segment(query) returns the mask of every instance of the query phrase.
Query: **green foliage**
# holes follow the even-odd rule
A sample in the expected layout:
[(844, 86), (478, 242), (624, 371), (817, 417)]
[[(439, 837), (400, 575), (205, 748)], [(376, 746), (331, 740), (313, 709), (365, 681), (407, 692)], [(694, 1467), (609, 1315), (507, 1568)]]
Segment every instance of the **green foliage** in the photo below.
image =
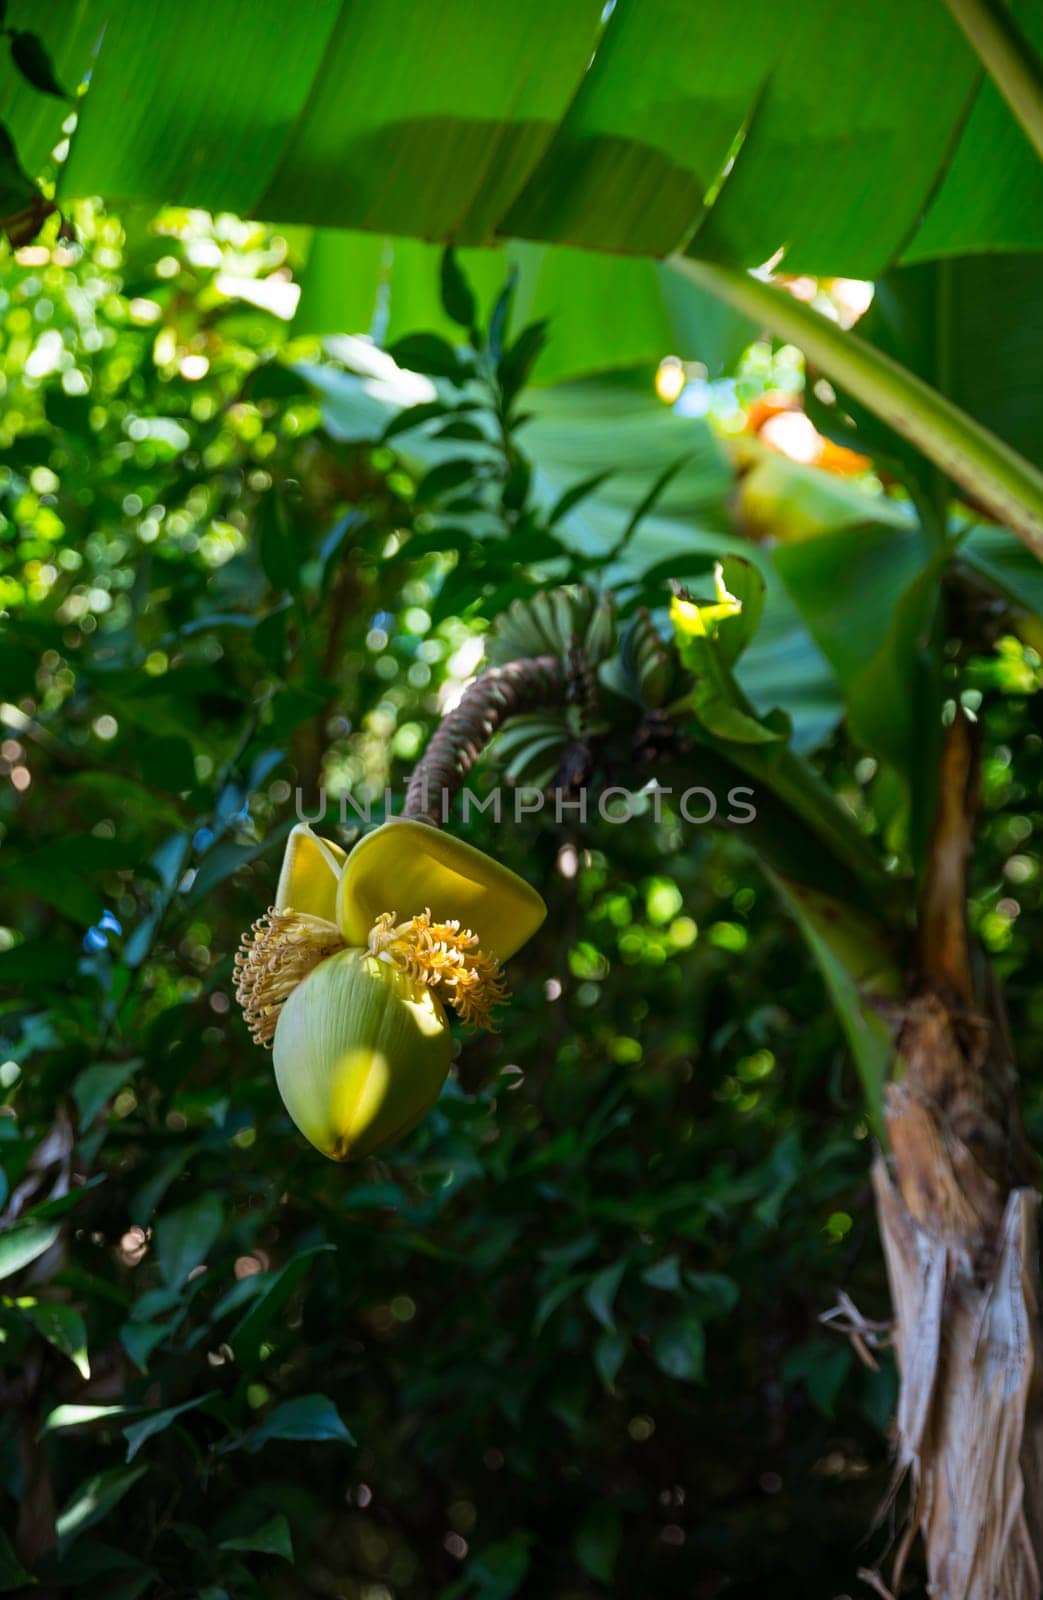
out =
[[(726, 530), (732, 465), (706, 422), (670, 414), (628, 380), (534, 396), (524, 387), (547, 330), (511, 313), (509, 289), (490, 318), (449, 257), (440, 286), (455, 333), (398, 347), (418, 379), (349, 342), (318, 353), (257, 304), (287, 245), (257, 225), (170, 212), (148, 231), (82, 207), (76, 248), (51, 239), (46, 261), (6, 262), (0, 282), (3, 701), (0, 1160), (3, 1170), (0, 1492), (12, 1544), (0, 1543), (0, 1583), (33, 1578), (90, 1597), (333, 1593), (412, 1600), (607, 1592), (674, 1595), (727, 1584), (739, 1595), (840, 1592), (890, 1472), (881, 1428), (894, 1398), (894, 1366), (868, 1372), (818, 1322), (842, 1283), (870, 1317), (885, 1313), (885, 1284), (866, 1203), (867, 1113), (824, 987), (742, 837), (716, 836), (642, 796), (629, 827), (542, 815), (508, 830), (476, 817), (467, 836), (526, 875), (550, 902), (547, 926), (510, 969), (515, 996), (501, 1034), (463, 1039), (438, 1108), (402, 1146), (352, 1169), (321, 1161), (297, 1136), (231, 1002), (233, 952), (242, 931), (271, 901), (295, 792), (349, 846), (335, 803), (400, 787), (449, 695), (475, 671), (492, 618), (574, 579), (613, 588), (628, 626), (649, 606), (665, 631), (666, 569), (709, 600), (713, 560), (746, 550), (755, 566), (724, 563), (730, 608), (712, 640), (758, 720), (792, 693), (793, 675), (749, 686), (764, 640), (788, 637), (807, 681), (841, 682), (809, 634), (824, 626), (812, 584), (790, 599), (770, 558)], [(986, 823), (972, 913), (1003, 971), (1034, 1084), (1038, 1081), (1039, 743), (1032, 721), (1040, 657), (1010, 631), (942, 664), (944, 685), (984, 718)], [(818, 729), (816, 766), (799, 765), (782, 723), (760, 750), (771, 835), (840, 893), (835, 859), (904, 895), (911, 837), (894, 776), (855, 730)], [(633, 773), (647, 709), (603, 686), (604, 777)], [(690, 759), (701, 782), (724, 753), (709, 738)], [(821, 852), (822, 794), (845, 820)]]
[[(727, 0), (707, 0), (696, 16), (679, 0), (648, 11), (589, 3), (488, 6), (480, 30), (464, 0), (449, 0), (437, 30), (409, 0), (386, 0), (378, 13), (343, 14), (319, 4), (243, 19), (232, 0), (192, 1), (175, 12), (89, 0), (78, 6), (12, 0), (12, 24), (31, 27), (52, 51), (59, 82), (74, 87), (90, 75), (61, 188), (63, 200), (97, 193), (231, 210), (291, 223), (479, 245), (506, 236), (651, 258), (690, 248), (704, 258), (757, 267), (784, 247), (789, 270), (875, 276), (897, 257), (1039, 247), (1039, 173), (1030, 147), (947, 10), (925, 0), (891, 0), (826, 16), (813, 0), (802, 0), (785, 12), (760, 0), (737, 31)], [(38, 117), (17, 100), (10, 109), (14, 142), (37, 133)], [(1027, 5), (1019, 19), (1034, 40), (1039, 18)], [(62, 110), (56, 101), (47, 150), (58, 141)]]

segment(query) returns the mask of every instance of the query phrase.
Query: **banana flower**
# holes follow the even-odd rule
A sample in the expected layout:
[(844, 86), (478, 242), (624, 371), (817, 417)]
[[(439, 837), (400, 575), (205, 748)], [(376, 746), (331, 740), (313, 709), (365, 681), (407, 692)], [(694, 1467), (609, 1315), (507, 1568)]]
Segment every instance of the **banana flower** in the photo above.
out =
[(316, 1149), (338, 1162), (360, 1158), (403, 1138), (435, 1104), (448, 1073), (452, 1051), (447, 1005), (468, 1025), (492, 1027), (494, 1010), (508, 998), (501, 965), (533, 935), (547, 914), (543, 900), (525, 881), (477, 849), (423, 822), (395, 818), (364, 837), (349, 854), (300, 823), (288, 837), (275, 903), (243, 938), (236, 960), (236, 994), (255, 1042), (272, 1047), (277, 1086), (292, 1120)]

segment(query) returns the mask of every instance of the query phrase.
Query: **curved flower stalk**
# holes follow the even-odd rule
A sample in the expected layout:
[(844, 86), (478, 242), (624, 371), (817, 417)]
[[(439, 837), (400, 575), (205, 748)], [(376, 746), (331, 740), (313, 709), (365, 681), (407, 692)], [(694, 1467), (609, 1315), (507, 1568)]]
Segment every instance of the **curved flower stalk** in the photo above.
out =
[(474, 848), (421, 821), (395, 818), (362, 839), (349, 855), (301, 823), (288, 839), (274, 905), (246, 933), (236, 958), (236, 994), (256, 1043), (272, 1047), (276, 1079), (286, 1107), (301, 1132), (319, 1151), (338, 1162), (363, 1157), (402, 1137), (420, 1122), (438, 1098), (450, 1066), (451, 1042), (447, 1005), (469, 1026), (494, 1027), (493, 1013), (509, 998), (501, 966), (537, 930), (547, 913), (542, 899), (525, 881)]

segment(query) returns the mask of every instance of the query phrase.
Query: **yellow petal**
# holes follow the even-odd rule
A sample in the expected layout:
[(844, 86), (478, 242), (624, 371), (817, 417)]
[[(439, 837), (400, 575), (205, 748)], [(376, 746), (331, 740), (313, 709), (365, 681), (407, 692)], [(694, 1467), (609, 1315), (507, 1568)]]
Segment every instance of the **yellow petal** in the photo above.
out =
[(315, 835), (306, 823), (295, 825), (288, 838), (281, 870), (275, 905), (278, 910), (292, 909), (331, 921), (335, 920), (337, 886), (347, 853), (336, 844)]
[(351, 852), (339, 886), (336, 920), (348, 945), (364, 945), (378, 916), (393, 911), (398, 923), (429, 909), (435, 921), (457, 920), (476, 934), (482, 949), (504, 962), (534, 934), (546, 917), (546, 905), (530, 884), (480, 851), (431, 825), (409, 819), (392, 819), (362, 839)]

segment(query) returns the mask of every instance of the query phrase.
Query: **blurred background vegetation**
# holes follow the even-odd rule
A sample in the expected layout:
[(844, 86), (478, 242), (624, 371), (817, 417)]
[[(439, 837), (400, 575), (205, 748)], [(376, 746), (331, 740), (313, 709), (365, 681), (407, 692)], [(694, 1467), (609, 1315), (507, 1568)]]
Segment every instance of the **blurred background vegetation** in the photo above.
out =
[[(239, 932), (270, 902), (296, 786), (343, 844), (337, 798), (398, 790), (448, 698), (479, 666), (483, 630), (509, 600), (566, 577), (611, 581), (625, 607), (665, 604), (664, 572), (695, 579), (753, 528), (776, 473), (793, 516), (885, 518), (890, 501), (866, 461), (842, 461), (844, 478), (774, 452), (757, 430), (780, 415), (824, 450), (799, 406), (804, 367), (793, 348), (740, 338), (720, 378), (675, 364), (532, 393), (532, 416), (484, 467), (465, 453), (478, 417), (407, 367), (445, 368), (444, 330), (388, 358), (366, 340), (302, 340), (284, 314), (294, 243), (259, 225), (193, 211), (121, 219), (87, 203), (0, 267), (1, 976), (0, 1153), (8, 1230), (0, 1238), (2, 1588), (37, 1579), (76, 1596), (343, 1596), (355, 1600), (506, 1600), (515, 1595), (844, 1595), (887, 1539), (887, 1427), (897, 1384), (889, 1350), (871, 1368), (820, 1320), (844, 1288), (869, 1319), (889, 1314), (866, 1177), (872, 1137), (838, 1025), (805, 949), (740, 840), (647, 813), (629, 826), (471, 821), (467, 835), (529, 877), (550, 903), (547, 925), (511, 968), (515, 996), (500, 1034), (463, 1043), (439, 1108), (404, 1146), (349, 1170), (321, 1161), (296, 1133), (230, 998)], [(985, 813), (972, 916), (1006, 981), (1036, 1138), (1043, 1133), (1038, 832), (1043, 804), (1038, 654), (991, 609), (996, 624), (964, 667), (964, 702), (986, 730)], [(838, 680), (777, 585), (745, 674), (749, 694), (788, 706), (802, 745), (882, 850), (902, 850), (895, 786), (841, 725)], [(426, 430), (394, 424), (404, 404), (428, 402)], [(569, 509), (561, 493), (611, 470)]]
[[(914, 939), (945, 726), (980, 731), (983, 797), (969, 887), (970, 929), (1009, 1014), (1030, 1143), (1043, 1141), (1040, 830), (1043, 819), (1043, 484), (1039, 392), (1043, 9), (930, 0), (760, 8), (739, 28), (727, 4), (490, 5), (363, 5), (118, 7), (106, 0), (0, 0), (0, 1487), (0, 1591), (87, 1600), (596, 1600), (596, 1596), (846, 1600), (880, 1587), (907, 1513), (894, 1488), (896, 1363), (869, 1176), (883, 1078), (900, 1074), (860, 988), (887, 935), (895, 1028), (923, 996), (954, 1004)], [(438, 1107), (402, 1145), (346, 1169), (320, 1159), (294, 1129), (233, 1001), (233, 951), (270, 901), (297, 805), (346, 848), (360, 836), (354, 804), (383, 817), (444, 713), (503, 644), (495, 619), (546, 589), (578, 582), (614, 597), (623, 639), (584, 742), (555, 714), (506, 728), (473, 782), (544, 786), (564, 772), (598, 786), (674, 771), (693, 784), (752, 774), (764, 826), (724, 833), (642, 798), (628, 827), (547, 809), (507, 828), (480, 814), (454, 827), (533, 882), (550, 906), (546, 925), (509, 969), (514, 996), (499, 1034), (460, 1037)], [(671, 581), (702, 601), (727, 558), (744, 606), (694, 682), (656, 656), (641, 670), (635, 638), (668, 624)], [(1011, 1080), (999, 1074), (997, 1182), (1024, 1185)], [(1016, 1526), (1021, 1481), (978, 1485), (979, 1522)], [(943, 1527), (931, 1555), (937, 1588), (960, 1583)], [(1040, 1432), (1035, 1392), (1023, 1396), (1027, 1439)], [(916, 1555), (899, 1590), (923, 1589)]]

